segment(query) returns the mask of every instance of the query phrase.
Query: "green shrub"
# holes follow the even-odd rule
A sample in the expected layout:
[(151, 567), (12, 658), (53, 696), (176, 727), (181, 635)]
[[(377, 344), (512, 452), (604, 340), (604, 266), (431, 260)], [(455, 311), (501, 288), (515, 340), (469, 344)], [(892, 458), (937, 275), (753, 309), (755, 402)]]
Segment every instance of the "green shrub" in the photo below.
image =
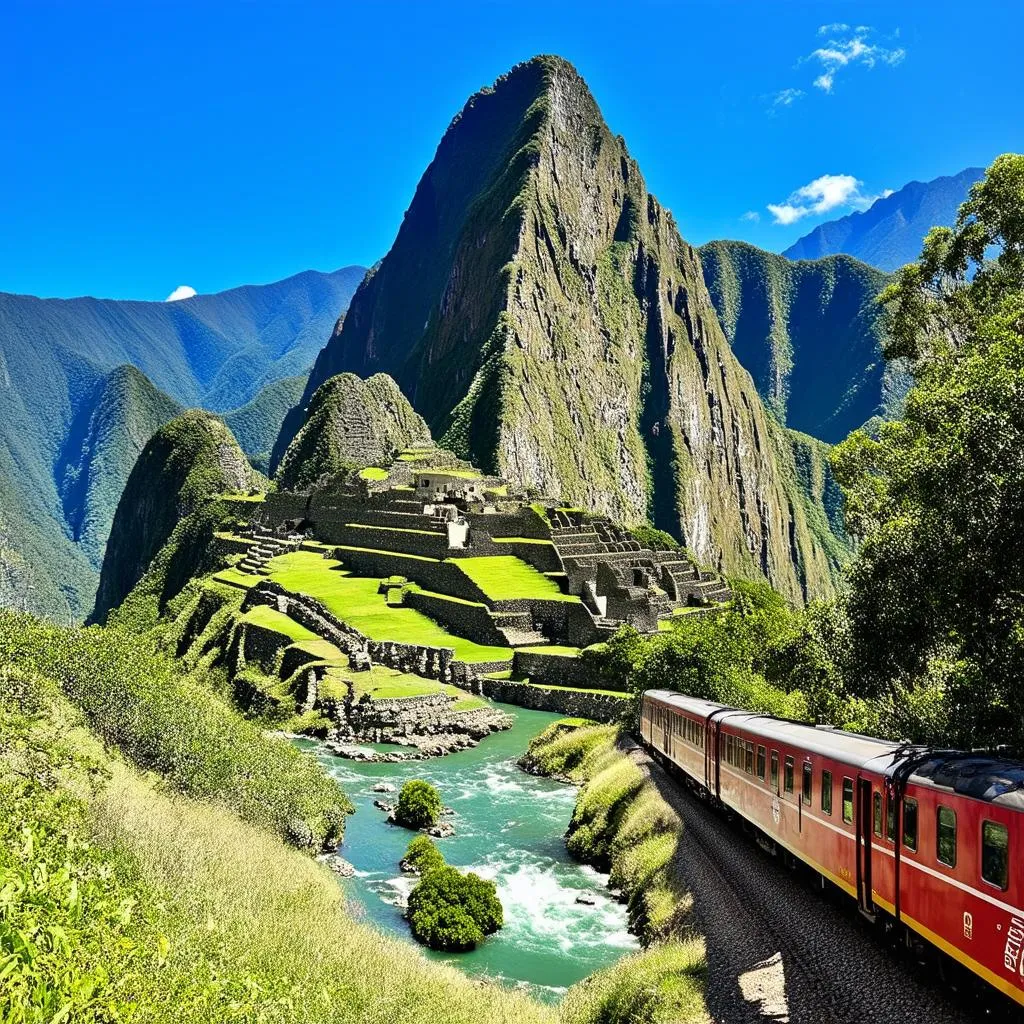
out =
[(407, 828), (416, 829), (428, 827), (437, 823), (443, 809), (441, 797), (436, 788), (426, 781), (414, 779), (405, 783), (400, 792), (395, 811), (395, 822)]
[(503, 926), (503, 909), (497, 895), (494, 883), (483, 879), (471, 872), (464, 875), (451, 866), (441, 864), (427, 873), (409, 896), (408, 913), (413, 936), (420, 942), (435, 950), (452, 951), (466, 951), (474, 948), (485, 937)]
[(411, 840), (400, 863), (402, 870), (412, 872), (423, 876), (436, 868), (445, 866), (445, 859), (431, 838), (423, 835), (418, 835)]
[(588, 724), (580, 726), (568, 724), (568, 720), (561, 720), (553, 723), (537, 736), (532, 739), (519, 763), (525, 770), (552, 776), (573, 778), (595, 751), (614, 742), (617, 735), (617, 727)]
[(186, 676), (169, 657), (146, 650), (138, 636), (110, 628), (68, 629), (45, 625), (24, 616), (0, 612), (0, 660), (51, 678), (83, 713), (98, 736), (141, 769), (158, 772), (170, 787), (189, 796), (214, 799), (250, 821), (273, 830), (297, 846), (311, 848), (336, 845), (344, 832), (345, 817), (353, 808), (340, 787), (314, 761), (283, 740), (267, 737), (255, 726), (243, 720), (230, 706)]
[(563, 1024), (663, 1024), (703, 1024), (707, 1017), (703, 994), (706, 960), (703, 941), (693, 939), (683, 942), (671, 942), (625, 958), (570, 989), (562, 1006)]

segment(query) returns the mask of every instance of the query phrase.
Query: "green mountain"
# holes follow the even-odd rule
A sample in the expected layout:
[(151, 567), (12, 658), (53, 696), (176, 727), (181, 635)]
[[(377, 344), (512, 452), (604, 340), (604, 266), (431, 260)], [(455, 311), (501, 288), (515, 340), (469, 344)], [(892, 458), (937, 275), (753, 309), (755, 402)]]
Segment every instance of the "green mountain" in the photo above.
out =
[(828, 255), (844, 253), (886, 271), (894, 271), (918, 258), (924, 238), (933, 226), (953, 226), (960, 204), (966, 200), (969, 187), (984, 176), (984, 168), (968, 168), (953, 176), (942, 176), (927, 182), (912, 181), (897, 191), (875, 201), (870, 208), (820, 225), (784, 251), (783, 255), (793, 260), (814, 259)]
[[(342, 326), (317, 359), (302, 404), (329, 378), (341, 372), (390, 374), (443, 445), (482, 468), (603, 512), (628, 525), (648, 518), (684, 541), (699, 559), (734, 573), (762, 573), (793, 600), (831, 589), (836, 537), (816, 534), (825, 515), (809, 520), (789, 438), (765, 411), (752, 380), (731, 352), (704, 284), (698, 254), (681, 238), (670, 214), (650, 194), (622, 139), (611, 135), (586, 85), (571, 66), (556, 57), (539, 57), (521, 65), (470, 99), (446, 133), (420, 182), (391, 250), (358, 288)], [(295, 430), (294, 417), (275, 449), (279, 457)]]
[(837, 442), (875, 416), (889, 417), (896, 414), (911, 381), (901, 361), (887, 363), (882, 354), (885, 332), (883, 312), (875, 300), (888, 280), (887, 275), (847, 256), (835, 256), (795, 262), (741, 242), (711, 242), (699, 249), (703, 276), (726, 336), (741, 364), (749, 370), (767, 407), (787, 426), (830, 442)]
[[(262, 488), (266, 481), (254, 471), (228, 428), (220, 418), (200, 410), (189, 410), (159, 429), (147, 443), (128, 478), (115, 513), (101, 573), (93, 621), (104, 622), (110, 610), (118, 606), (152, 566), (155, 556), (164, 548), (176, 527), (217, 495), (234, 492), (243, 494)], [(161, 579), (170, 583), (175, 594), (197, 568), (188, 561), (188, 552), (198, 546), (181, 545), (179, 552), (168, 553), (168, 557), (181, 559), (176, 564), (160, 566)]]
[(429, 442), (431, 438), (428, 428), (392, 379), (385, 374), (377, 374), (365, 381), (350, 372), (329, 378), (313, 395), (303, 425), (289, 446), (280, 464), (277, 476), (278, 483), (286, 489), (300, 490), (346, 469), (390, 464), (401, 450), (417, 442)]
[[(92, 606), (107, 528), (118, 497), (117, 482), (125, 480), (142, 446), (157, 426), (188, 404), (224, 411), (253, 402), (253, 408), (238, 411), (236, 421), (254, 458), (267, 451), (280, 425), (281, 410), (299, 388), (273, 388), (278, 379), (305, 373), (364, 272), (355, 266), (330, 274), (307, 272), (271, 285), (246, 287), (170, 303), (82, 299), (58, 300), (0, 293), (0, 385), (4, 414), (0, 421), (0, 606), (16, 605), (63, 621), (80, 620)], [(142, 374), (130, 377), (125, 366), (134, 366)]]
[(231, 430), (242, 449), (256, 468), (262, 472), (268, 471), (271, 452), (285, 418), (301, 399), (309, 374), (303, 374), (276, 381), (267, 385), (249, 402), (237, 409), (223, 414), (223, 418)]

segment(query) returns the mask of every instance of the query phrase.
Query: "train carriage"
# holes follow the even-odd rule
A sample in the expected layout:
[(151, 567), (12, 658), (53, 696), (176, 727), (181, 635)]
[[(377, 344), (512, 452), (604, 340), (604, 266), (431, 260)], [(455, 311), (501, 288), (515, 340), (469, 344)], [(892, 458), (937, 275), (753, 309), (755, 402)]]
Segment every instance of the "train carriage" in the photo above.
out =
[(903, 744), (752, 713), (668, 691), (651, 690), (642, 695), (641, 736), (646, 745), (686, 775), (704, 793), (748, 822), (769, 843), (780, 847), (847, 893), (866, 916), (907, 929), (1018, 1003), (1024, 1006), (1024, 874), (1020, 868), (1024, 797), (1024, 763)]

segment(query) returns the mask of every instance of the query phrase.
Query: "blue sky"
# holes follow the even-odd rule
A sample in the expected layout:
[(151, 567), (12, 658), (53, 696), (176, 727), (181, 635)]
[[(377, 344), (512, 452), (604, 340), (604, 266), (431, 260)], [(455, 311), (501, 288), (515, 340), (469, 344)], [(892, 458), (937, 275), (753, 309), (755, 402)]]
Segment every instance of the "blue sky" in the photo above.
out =
[(272, 281), (304, 269), (371, 263), (385, 253), (437, 141), (468, 95), (535, 52), (559, 53), (585, 76), (612, 130), (623, 135), (654, 193), (672, 210), (689, 242), (736, 236), (777, 251), (810, 229), (893, 187), (986, 163), (1002, 151), (1024, 149), (1024, 87), (1018, 48), (1024, 26), (1024, 0), (957, 2), (698, 2), (557, 3), (426, 0), (416, 3), (155, 2), (112, 3), (3, 0), (0, 26), (0, 291), (161, 299), (179, 284), (210, 292), (242, 283)]

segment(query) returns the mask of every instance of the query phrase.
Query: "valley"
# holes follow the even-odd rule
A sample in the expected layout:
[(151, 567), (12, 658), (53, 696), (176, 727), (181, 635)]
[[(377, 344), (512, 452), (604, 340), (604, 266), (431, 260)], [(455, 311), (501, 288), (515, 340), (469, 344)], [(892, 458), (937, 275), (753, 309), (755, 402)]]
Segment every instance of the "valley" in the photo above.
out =
[[(1024, 156), (1006, 152), (983, 169), (876, 193), (853, 175), (825, 174), (768, 206), (777, 226), (816, 225), (780, 254), (730, 237), (691, 245), (704, 197), (675, 214), (654, 195), (623, 135), (613, 133), (585, 79), (566, 58), (541, 53), (470, 94), (408, 178), (411, 198), (387, 252), (376, 262), (203, 295), (183, 284), (164, 302), (0, 294), (0, 971), (0, 1017), (25, 1024), (691, 1024), (753, 1020), (960, 1019), (972, 999), (1002, 1020), (1024, 997), (1018, 976), (1001, 974), (1005, 917), (1024, 900), (1017, 846), (1022, 823), (1024, 572)], [(318, 187), (342, 188), (377, 152), (363, 139), (342, 162), (303, 161), (301, 182), (269, 193), (258, 246), (286, 248), (277, 214), (345, 249), (364, 212), (358, 190), (342, 226), (306, 202)], [(833, 24), (813, 54), (825, 103), (839, 74), (895, 69), (904, 51), (869, 42), (871, 28)], [(812, 100), (793, 86), (769, 103), (776, 128)], [(415, 115), (417, 94), (380, 117), (381, 132)], [(332, 129), (344, 137), (369, 100), (362, 95)], [(732, 217), (763, 242), (759, 211)], [(316, 85), (278, 128), (301, 122)], [(280, 173), (301, 164), (279, 143)]]

